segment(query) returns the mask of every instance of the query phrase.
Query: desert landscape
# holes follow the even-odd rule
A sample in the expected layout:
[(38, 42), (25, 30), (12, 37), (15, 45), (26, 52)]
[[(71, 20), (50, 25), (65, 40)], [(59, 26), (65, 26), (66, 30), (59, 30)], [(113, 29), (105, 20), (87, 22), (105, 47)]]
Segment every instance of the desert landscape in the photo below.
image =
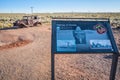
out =
[[(120, 13), (85, 13), (87, 14), (81, 13), (82, 14), (76, 13), (59, 13), (53, 14), (49, 13), (43, 14), (37, 14), (37, 13), (33, 15), (37, 15), (41, 17), (42, 26), (25, 28), (14, 29), (0, 30), (0, 80), (51, 80), (51, 27), (51, 19), (54, 17), (60, 18), (64, 18), (68, 17), (68, 18), (72, 17), (77, 18), (110, 18), (111, 22), (111, 24), (114, 36), (119, 49), (120, 50), (120, 23)], [(109, 80), (112, 58), (112, 54), (108, 53), (98, 54), (91, 54), (87, 53), (89, 54), (56, 54), (55, 57), (55, 80)], [(23, 18), (21, 17), (28, 14), (0, 14), (0, 19), (4, 19), (2, 20), (1, 21), (1, 29), (5, 27), (8, 27), (9, 23), (11, 24), (9, 27), (12, 27), (12, 23), (16, 20)], [(116, 80), (120, 80), (120, 58), (119, 58), (116, 76)], [(3, 22), (5, 22), (6, 20), (7, 25), (5, 24), (7, 26), (3, 26)]]

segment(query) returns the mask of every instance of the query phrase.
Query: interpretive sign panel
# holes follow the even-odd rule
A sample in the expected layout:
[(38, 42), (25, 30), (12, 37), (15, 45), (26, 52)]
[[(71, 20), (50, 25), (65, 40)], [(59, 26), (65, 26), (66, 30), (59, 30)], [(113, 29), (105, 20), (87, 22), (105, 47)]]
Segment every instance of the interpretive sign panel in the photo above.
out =
[(53, 42), (52, 44), (53, 48), (53, 52), (60, 53), (58, 52), (63, 53), (69, 53), (74, 52), (72, 53), (89, 52), (103, 52), (101, 53), (108, 52), (115, 52), (114, 47), (114, 42), (115, 44), (111, 29), (109, 24), (109, 20), (107, 19), (53, 19), (52, 22), (52, 32), (53, 30), (52, 34), (53, 34), (52, 38)]

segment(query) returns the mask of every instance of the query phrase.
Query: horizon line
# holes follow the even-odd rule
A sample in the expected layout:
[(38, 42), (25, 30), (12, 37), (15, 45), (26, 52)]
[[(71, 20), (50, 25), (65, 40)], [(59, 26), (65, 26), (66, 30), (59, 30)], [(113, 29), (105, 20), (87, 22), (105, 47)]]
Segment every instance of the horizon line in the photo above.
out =
[[(43, 14), (48, 13), (52, 14), (57, 13), (120, 13), (120, 12), (36, 12), (32, 14)], [(0, 14), (30, 14), (32, 13), (28, 13), (18, 12), (11, 12), (13, 13), (7, 12), (0, 12)]]

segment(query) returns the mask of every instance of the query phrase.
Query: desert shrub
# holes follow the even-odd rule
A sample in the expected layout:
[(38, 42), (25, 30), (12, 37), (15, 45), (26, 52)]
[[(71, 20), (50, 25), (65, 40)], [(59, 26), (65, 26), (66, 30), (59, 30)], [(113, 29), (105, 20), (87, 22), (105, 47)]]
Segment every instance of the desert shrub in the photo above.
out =
[(9, 27), (12, 27), (14, 25), (11, 23), (7, 23), (8, 28)]
[(3, 24), (3, 23), (0, 22), (0, 28), (2, 28)]

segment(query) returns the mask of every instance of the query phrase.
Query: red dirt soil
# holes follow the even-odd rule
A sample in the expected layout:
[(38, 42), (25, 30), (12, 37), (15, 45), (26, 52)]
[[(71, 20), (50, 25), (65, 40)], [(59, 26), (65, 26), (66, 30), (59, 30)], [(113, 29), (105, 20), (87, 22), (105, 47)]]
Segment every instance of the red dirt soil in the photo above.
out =
[[(51, 27), (49, 26), (44, 25), (40, 27), (35, 27), (19, 29), (11, 30), (6, 30), (0, 31), (0, 42), (4, 45), (0, 47), (0, 80), (51, 80)], [(109, 80), (109, 79), (111, 64), (112, 57), (111, 54), (108, 54), (104, 53), (102, 54), (55, 54), (55, 80)], [(119, 48), (120, 48), (120, 31), (118, 30), (114, 30), (113, 32), (117, 43)], [(116, 80), (120, 80), (120, 58), (119, 58), (116, 76)]]
[(19, 41), (6, 45), (0, 46), (0, 50), (13, 48), (16, 47), (24, 46), (32, 42), (33, 41), (27, 40), (22, 40), (24, 41)]

